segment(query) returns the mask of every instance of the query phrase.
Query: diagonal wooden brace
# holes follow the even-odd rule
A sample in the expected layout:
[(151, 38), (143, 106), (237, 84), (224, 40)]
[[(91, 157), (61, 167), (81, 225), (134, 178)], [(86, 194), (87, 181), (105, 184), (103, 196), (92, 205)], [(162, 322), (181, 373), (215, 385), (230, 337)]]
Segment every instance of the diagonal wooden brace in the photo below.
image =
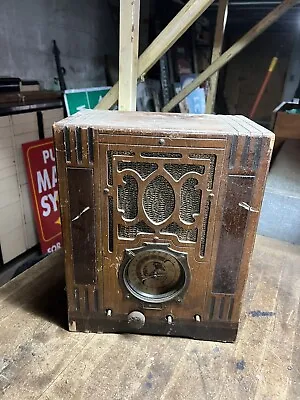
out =
[[(215, 0), (190, 0), (156, 38), (143, 53), (139, 58), (138, 63), (138, 72), (137, 76), (139, 77), (148, 72), (151, 68), (161, 57), (188, 29), (204, 12), (213, 2)], [(118, 81), (95, 108), (98, 109), (109, 109), (118, 101), (119, 83)]]
[(190, 93), (226, 64), (250, 43), (291, 8), (299, 2), (299, 0), (285, 0), (273, 10), (241, 38), (218, 58), (204, 71), (188, 85), (183, 89), (164, 107), (162, 111), (166, 112), (170, 111)]

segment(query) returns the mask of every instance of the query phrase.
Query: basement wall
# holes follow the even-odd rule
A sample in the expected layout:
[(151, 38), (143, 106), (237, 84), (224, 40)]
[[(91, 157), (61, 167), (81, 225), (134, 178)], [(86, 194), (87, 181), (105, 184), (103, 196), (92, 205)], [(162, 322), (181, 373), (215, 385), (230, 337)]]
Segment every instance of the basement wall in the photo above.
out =
[(104, 55), (117, 56), (118, 52), (118, 37), (107, 0), (23, 0), (1, 0), (0, 15), (0, 40), (1, 46), (0, 69), (0, 76), (15, 76), (23, 79), (38, 80), (45, 89), (58, 89), (58, 85), (54, 83), (54, 79), (57, 75), (52, 46), (52, 40), (55, 39), (61, 52), (61, 62), (66, 71), (65, 79), (67, 88), (92, 87), (106, 84), (104, 65)]

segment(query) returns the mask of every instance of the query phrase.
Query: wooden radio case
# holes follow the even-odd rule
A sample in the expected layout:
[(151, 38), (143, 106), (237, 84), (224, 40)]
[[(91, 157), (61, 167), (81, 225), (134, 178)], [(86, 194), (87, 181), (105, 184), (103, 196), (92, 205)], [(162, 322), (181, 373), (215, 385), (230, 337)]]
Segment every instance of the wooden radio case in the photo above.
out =
[(238, 116), (191, 115), (108, 111), (85, 111), (58, 122), (54, 126), (64, 246), (69, 323), (70, 331), (99, 332), (127, 332), (188, 337), (198, 339), (235, 341), (241, 306), (241, 299), (247, 276), (274, 138), (273, 134), (244, 117)]

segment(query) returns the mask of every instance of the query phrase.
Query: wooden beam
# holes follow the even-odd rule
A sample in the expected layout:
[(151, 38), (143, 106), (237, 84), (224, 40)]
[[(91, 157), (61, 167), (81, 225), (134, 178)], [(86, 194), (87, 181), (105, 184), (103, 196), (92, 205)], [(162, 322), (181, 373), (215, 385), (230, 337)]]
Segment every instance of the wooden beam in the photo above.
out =
[[(219, 3), (217, 16), (215, 33), (213, 49), (211, 63), (215, 62), (220, 56), (222, 52), (224, 33), (226, 25), (227, 20), (228, 8), (228, 0), (219, 0)], [(215, 101), (216, 97), (218, 82), (219, 75), (219, 71), (216, 71), (210, 78), (209, 93), (208, 91), (206, 106), (206, 113), (210, 114), (214, 112)]]
[[(189, 0), (188, 2), (148, 47), (139, 58), (138, 63), (138, 72), (137, 76), (139, 77), (147, 73), (151, 68), (160, 58), (186, 31), (203, 13), (213, 2), (215, 0)], [(109, 109), (118, 101), (119, 81), (113, 87), (100, 102), (95, 108), (98, 109)]]
[(263, 32), (286, 12), (296, 4), (299, 3), (299, 0), (285, 0), (279, 5), (257, 24), (240, 39), (216, 60), (204, 71), (188, 85), (177, 94), (163, 109), (164, 113), (171, 110), (187, 96), (191, 92), (198, 87), (212, 75), (219, 70), (241, 51), (251, 42)]
[(140, 0), (122, 0), (120, 3), (120, 24), (119, 47), (119, 110), (124, 111), (136, 111), (137, 79), (138, 48), (139, 38), (139, 32)]

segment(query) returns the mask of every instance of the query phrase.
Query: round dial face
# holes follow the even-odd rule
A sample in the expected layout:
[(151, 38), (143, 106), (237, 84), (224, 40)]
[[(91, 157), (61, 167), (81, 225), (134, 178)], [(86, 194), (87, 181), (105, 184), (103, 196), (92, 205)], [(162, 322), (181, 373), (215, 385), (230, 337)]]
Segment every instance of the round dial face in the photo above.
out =
[(166, 301), (176, 296), (180, 291), (184, 285), (185, 281), (185, 273), (183, 268), (179, 261), (172, 254), (167, 251), (158, 249), (156, 250), (152, 249), (142, 251), (135, 255), (133, 259), (126, 266), (123, 273), (123, 277), (125, 285), (130, 292), (136, 297), (149, 302), (159, 302)]

